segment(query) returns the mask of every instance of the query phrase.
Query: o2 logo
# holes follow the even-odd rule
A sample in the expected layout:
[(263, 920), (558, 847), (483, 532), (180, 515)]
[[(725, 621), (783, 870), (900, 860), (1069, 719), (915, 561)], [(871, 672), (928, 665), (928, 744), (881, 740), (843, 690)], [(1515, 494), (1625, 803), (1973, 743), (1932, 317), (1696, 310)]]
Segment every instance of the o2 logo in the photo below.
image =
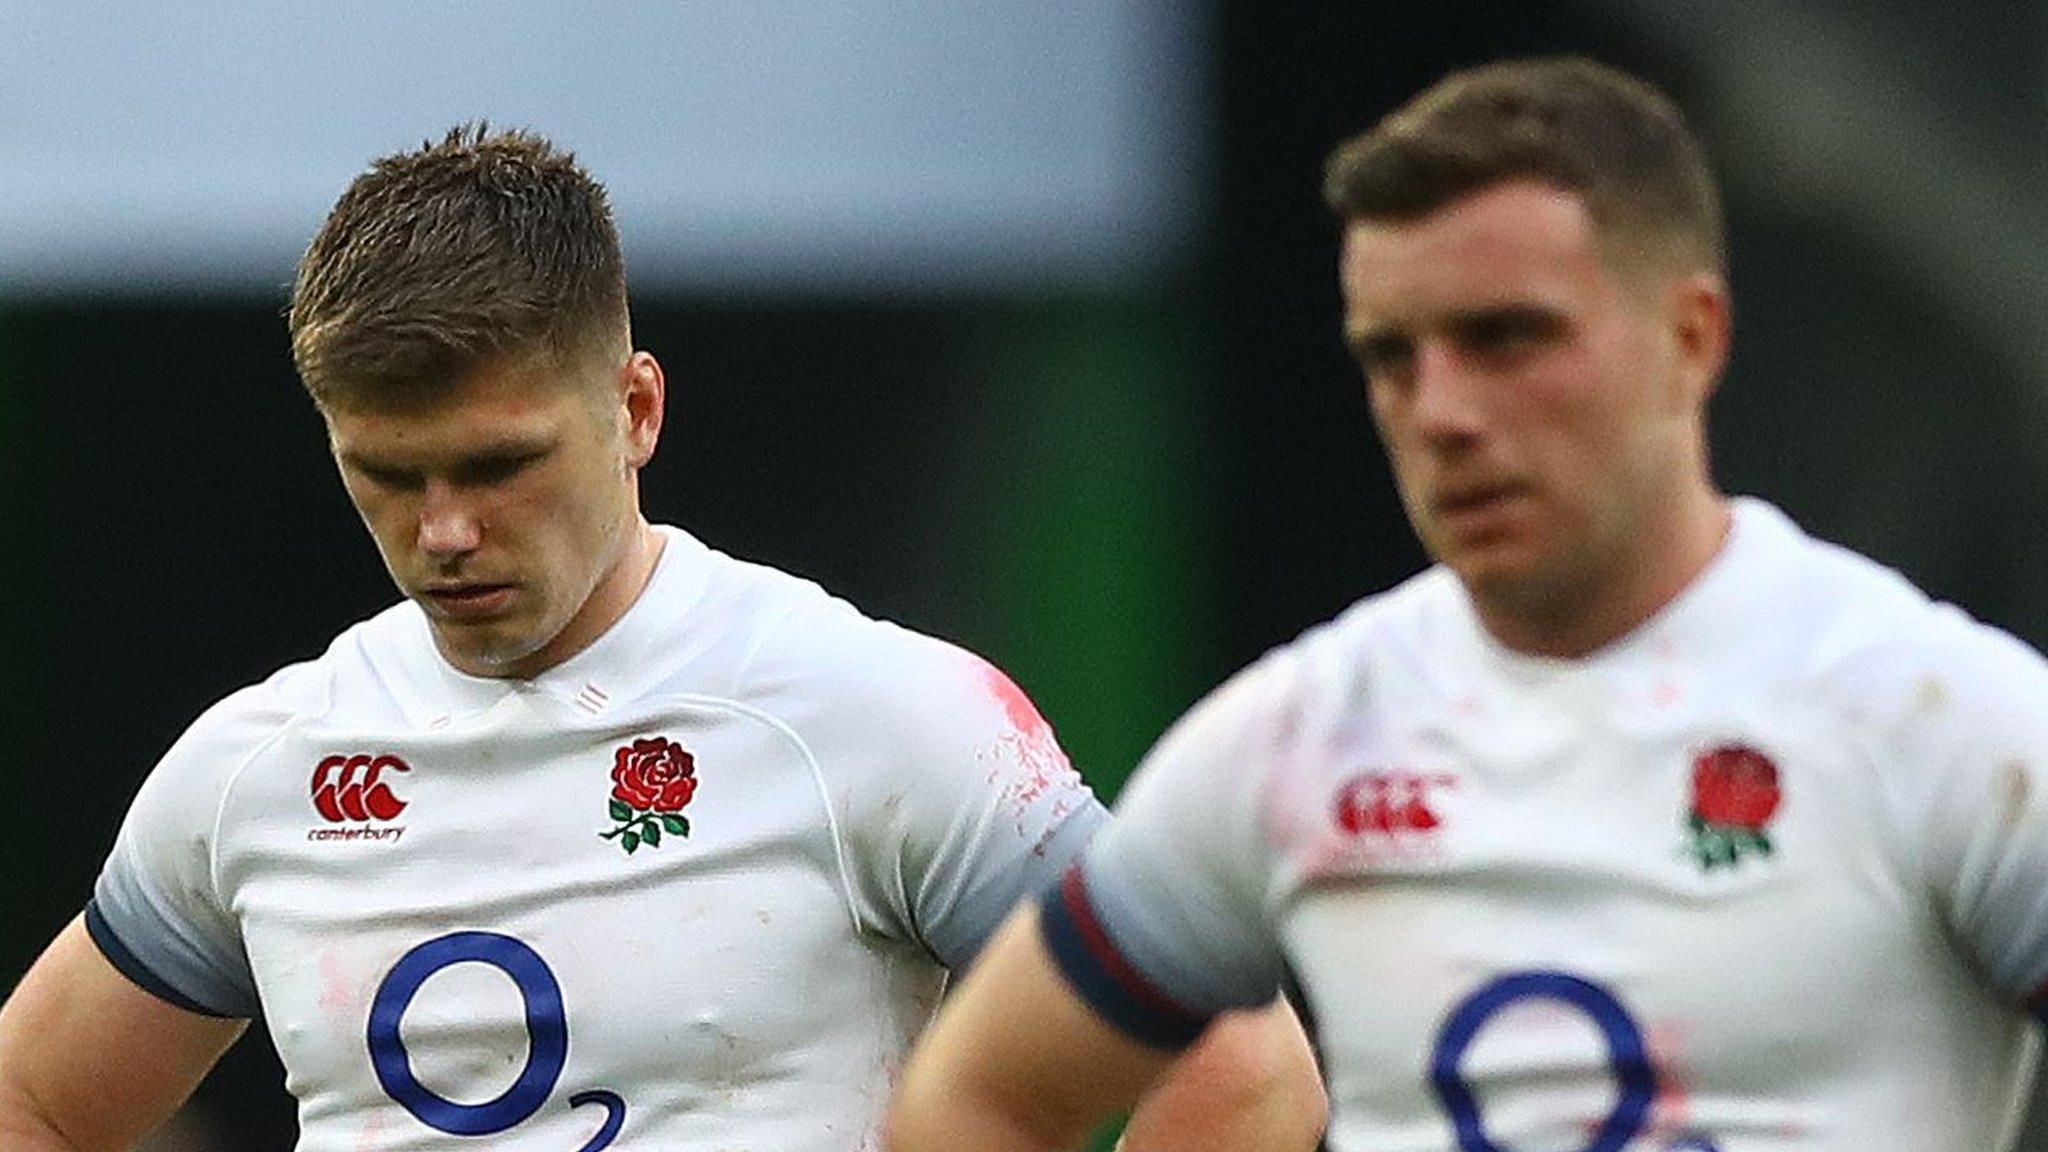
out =
[[(376, 1077), (386, 1093), (426, 1126), (455, 1136), (487, 1136), (506, 1131), (530, 1118), (550, 1097), (567, 1060), (568, 1032), (560, 986), (543, 958), (527, 944), (504, 934), (466, 930), (442, 936), (417, 945), (398, 960), (380, 983), (371, 1006), (367, 1030), (368, 1047)], [(470, 962), (490, 965), (510, 977), (521, 993), (529, 1042), (528, 1061), (516, 1081), (496, 1098), (473, 1106), (452, 1101), (427, 1088), (415, 1076), (401, 1033), (401, 1023), (417, 992), (431, 976), (453, 965)], [(570, 1107), (601, 1104), (607, 1116), (596, 1135), (576, 1152), (597, 1152), (613, 1144), (624, 1124), (626, 1105), (616, 1093), (595, 1089), (570, 1096)]]
[[(1619, 1098), (1580, 1152), (1620, 1152), (1646, 1130), (1657, 1083), (1642, 1031), (1612, 993), (1583, 978), (1555, 971), (1526, 971), (1505, 975), (1485, 984), (1456, 1005), (1445, 1020), (1432, 1053), (1429, 1072), (1434, 1092), (1453, 1123), (1459, 1152), (1505, 1152), (1485, 1134), (1479, 1103), (1460, 1066), (1481, 1029), (1499, 1012), (1527, 1000), (1552, 1001), (1581, 1011), (1593, 1022), (1605, 1040), (1609, 1068), (1619, 1087)], [(1684, 1133), (1663, 1146), (1665, 1152), (1720, 1152), (1712, 1140), (1698, 1133)]]

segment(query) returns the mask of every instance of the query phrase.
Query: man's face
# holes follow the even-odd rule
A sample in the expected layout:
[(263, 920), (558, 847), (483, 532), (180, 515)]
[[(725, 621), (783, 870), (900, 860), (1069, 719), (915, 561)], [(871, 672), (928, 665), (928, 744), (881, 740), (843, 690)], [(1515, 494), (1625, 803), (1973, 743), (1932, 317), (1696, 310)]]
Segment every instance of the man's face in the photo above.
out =
[(1700, 322), (1725, 322), (1725, 299), (1713, 277), (1619, 276), (1602, 257), (1591, 219), (1577, 196), (1537, 183), (1516, 181), (1480, 190), (1413, 222), (1354, 222), (1346, 228), (1341, 263), (1346, 340), (1367, 378), (1371, 407), (1409, 517), (1429, 553), (1456, 572), (1479, 601), (1531, 619), (1579, 612), (1584, 598), (1610, 595), (1644, 547), (1655, 547), (1659, 517), (1678, 505), (1684, 485), (1705, 485), (1702, 408), (1718, 369), (1726, 326), (1706, 332)]
[[(400, 590), (423, 608), (442, 654), (459, 669), (480, 676), (531, 676), (587, 645), (632, 599), (607, 588), (628, 531), (638, 527), (637, 470), (651, 454), (660, 414), (659, 370), (640, 352), (623, 366), (600, 359), (564, 370), (545, 357), (490, 363), (439, 395), (393, 404), (330, 404), (323, 412), (343, 482)], [(645, 374), (654, 377), (652, 426), (648, 422)]]

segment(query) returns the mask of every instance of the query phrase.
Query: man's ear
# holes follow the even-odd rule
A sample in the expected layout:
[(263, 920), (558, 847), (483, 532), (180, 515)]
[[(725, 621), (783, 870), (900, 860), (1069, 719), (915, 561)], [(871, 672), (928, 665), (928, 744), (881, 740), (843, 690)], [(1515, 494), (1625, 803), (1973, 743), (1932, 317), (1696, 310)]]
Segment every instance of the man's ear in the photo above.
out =
[(665, 377), (660, 365), (651, 352), (637, 351), (632, 353), (622, 371), (621, 383), (625, 428), (626, 458), (630, 465), (636, 468), (645, 466), (654, 454), (664, 422), (666, 392)]
[(1674, 278), (1670, 283), (1667, 311), (1676, 363), (1675, 382), (1682, 391), (1681, 402), (1691, 405), (1703, 404), (1717, 388), (1727, 362), (1732, 338), (1732, 299), (1726, 283), (1719, 274), (1704, 271)]

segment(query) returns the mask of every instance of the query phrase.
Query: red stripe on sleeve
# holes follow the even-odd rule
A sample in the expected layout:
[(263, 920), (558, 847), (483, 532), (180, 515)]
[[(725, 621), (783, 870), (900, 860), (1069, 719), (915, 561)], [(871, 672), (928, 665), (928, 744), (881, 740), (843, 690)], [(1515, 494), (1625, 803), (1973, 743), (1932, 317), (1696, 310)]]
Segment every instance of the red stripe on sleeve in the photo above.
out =
[(1191, 1026), (1200, 1027), (1203, 1019), (1162, 993), (1123, 957), (1106, 933), (1087, 895), (1081, 867), (1077, 864), (1068, 869), (1061, 883), (1061, 899), (1086, 948), (1104, 970), (1128, 996), (1146, 1008)]

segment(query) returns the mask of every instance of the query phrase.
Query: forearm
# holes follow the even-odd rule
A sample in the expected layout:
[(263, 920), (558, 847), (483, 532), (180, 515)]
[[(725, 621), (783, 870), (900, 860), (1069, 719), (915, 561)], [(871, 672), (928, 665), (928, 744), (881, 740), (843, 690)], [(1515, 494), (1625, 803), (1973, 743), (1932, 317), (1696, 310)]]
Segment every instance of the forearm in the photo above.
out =
[(123, 1152), (175, 1112), (222, 1053), (242, 1033), (247, 1021), (204, 1016), (171, 1006), (137, 987), (108, 963), (88, 937), (81, 920), (74, 920), (52, 943), (0, 1009), (0, 1148), (10, 1152)]
[(1165, 1054), (1144, 1049), (1113, 1031), (1072, 994), (1041, 948), (1034, 908), (1027, 904), (998, 932), (911, 1056), (894, 1106), (886, 1146), (890, 1152), (1054, 1152), (1078, 1147), (1103, 1119), (1131, 1105), (1169, 1060)]
[(57, 1129), (29, 1095), (14, 1086), (0, 1083), (0, 1147), (10, 1152), (96, 1152), (87, 1146), (74, 1142)]
[[(1010, 1055), (988, 1051), (971, 1052), (955, 1043), (958, 1034), (930, 1037), (914, 1057), (892, 1106), (885, 1143), (888, 1152), (1065, 1152), (1082, 1147), (1090, 1133), (1137, 1095), (1137, 1086), (1119, 1089), (1114, 1073), (1093, 1081), (1081, 1076), (1051, 1083), (1027, 1071), (1013, 1078), (1002, 1076), (1000, 1068), (1016, 1066)], [(1019, 1091), (1018, 1080), (1039, 1081), (1037, 1090)]]
[(974, 1152), (1063, 1152), (1078, 1145), (1078, 1140), (1061, 1142), (1041, 1131), (1033, 1131), (987, 1101), (956, 1096), (943, 1101), (923, 1100), (916, 1091), (900, 1096), (892, 1112), (886, 1136), (886, 1148), (894, 1152), (922, 1152), (945, 1149), (970, 1149)]
[(1261, 1010), (1229, 1013), (1215, 1021), (1191, 1050), (1184, 1054), (1139, 1102), (1119, 1146), (1125, 1152), (1306, 1152), (1316, 1146), (1324, 1128), (1326, 1102), (1312, 1051), (1294, 1015), (1284, 1002)]

